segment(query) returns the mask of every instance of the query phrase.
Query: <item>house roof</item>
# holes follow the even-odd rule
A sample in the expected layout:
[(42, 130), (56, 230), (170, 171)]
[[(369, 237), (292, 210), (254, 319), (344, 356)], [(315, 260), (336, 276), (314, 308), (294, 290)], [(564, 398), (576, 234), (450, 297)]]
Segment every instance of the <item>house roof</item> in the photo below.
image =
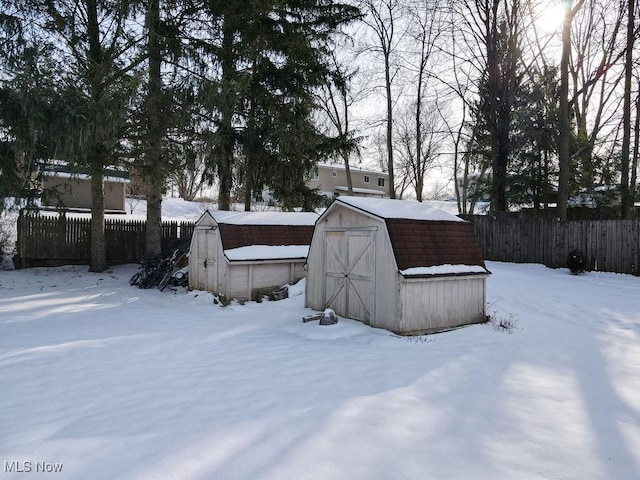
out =
[[(67, 178), (80, 179), (84, 180), (91, 178), (88, 168), (75, 167), (71, 166), (68, 162), (52, 159), (38, 163), (38, 168), (42, 175), (48, 177)], [(130, 183), (130, 176), (128, 172), (117, 167), (113, 166), (108, 166), (103, 170), (104, 181), (119, 183)]]
[[(374, 195), (382, 197), (383, 196), (385, 192), (381, 190), (378, 190), (366, 188), (353, 187), (352, 190), (355, 193)], [(348, 187), (346, 186), (337, 186), (336, 185), (335, 190), (341, 191), (348, 192)]]
[(341, 203), (370, 214), (385, 219), (397, 218), (401, 219), (422, 220), (456, 222), (462, 222), (465, 221), (456, 216), (434, 207), (425, 202), (420, 202), (364, 197), (341, 197), (336, 198), (336, 202)]
[[(350, 171), (360, 173), (365, 173), (370, 174), (384, 178), (388, 178), (388, 173), (377, 170), (365, 168), (360, 168), (356, 166), (350, 165)], [(325, 163), (321, 162), (317, 164), (317, 167), (327, 170), (346, 170), (344, 163)]]
[[(405, 277), (421, 277), (443, 275), (468, 275), (489, 273), (485, 266), (480, 247), (475, 237), (473, 227), (469, 222), (437, 221), (392, 218), (387, 218), (385, 222), (391, 242), (398, 269)], [(440, 266), (440, 269), (430, 268)]]

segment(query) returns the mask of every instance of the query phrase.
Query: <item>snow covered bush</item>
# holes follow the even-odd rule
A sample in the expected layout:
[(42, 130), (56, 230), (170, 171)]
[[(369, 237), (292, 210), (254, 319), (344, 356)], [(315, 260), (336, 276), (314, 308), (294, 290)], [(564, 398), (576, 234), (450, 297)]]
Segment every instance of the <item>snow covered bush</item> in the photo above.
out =
[(572, 274), (576, 275), (585, 271), (586, 269), (586, 260), (584, 254), (578, 250), (573, 250), (569, 255), (567, 262), (567, 266)]

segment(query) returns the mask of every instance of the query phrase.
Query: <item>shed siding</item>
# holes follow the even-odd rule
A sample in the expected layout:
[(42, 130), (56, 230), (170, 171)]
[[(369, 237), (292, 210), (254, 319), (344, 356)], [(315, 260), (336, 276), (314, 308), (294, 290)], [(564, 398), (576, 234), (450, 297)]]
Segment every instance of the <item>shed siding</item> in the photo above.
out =
[[(285, 284), (295, 283), (305, 276), (304, 259), (264, 260), (240, 262), (231, 262), (226, 258), (221, 237), (221, 228), (210, 213), (206, 212), (198, 221), (191, 241), (189, 283), (191, 288), (206, 290), (225, 297), (229, 300), (234, 299), (245, 301), (251, 299), (255, 289), (270, 287), (279, 287)], [(293, 233), (304, 236), (302, 229)], [(269, 232), (273, 233), (277, 228), (270, 227)], [(256, 228), (266, 232), (267, 229)]]
[(224, 294), (230, 299), (236, 299), (240, 301), (245, 301), (250, 300), (255, 289), (270, 287), (279, 287), (286, 284), (294, 283), (304, 277), (304, 260), (279, 263), (271, 263), (227, 264), (227, 288)]
[[(370, 325), (388, 329), (396, 317), (395, 301), (396, 297), (396, 278), (395, 261), (384, 222), (379, 219), (361, 214), (337, 204), (333, 204), (332, 213), (317, 223), (309, 254), (306, 290), (306, 305), (315, 310), (322, 310), (326, 308), (324, 294), (324, 272), (325, 268), (324, 247), (325, 231), (333, 229), (362, 229), (377, 227), (375, 234), (375, 260), (373, 274), (375, 281), (373, 281), (375, 304)], [(367, 292), (359, 292), (363, 297)], [(341, 316), (344, 312), (335, 311)]]
[(225, 296), (229, 299), (236, 299), (240, 301), (249, 300), (251, 287), (249, 276), (250, 265), (228, 265), (227, 270), (227, 275), (225, 292)]
[(394, 330), (398, 333), (421, 333), (442, 330), (466, 324), (477, 323), (484, 321), (485, 315), (485, 275), (458, 277), (435, 277), (430, 279), (400, 280), (400, 298), (401, 312), (399, 326)]

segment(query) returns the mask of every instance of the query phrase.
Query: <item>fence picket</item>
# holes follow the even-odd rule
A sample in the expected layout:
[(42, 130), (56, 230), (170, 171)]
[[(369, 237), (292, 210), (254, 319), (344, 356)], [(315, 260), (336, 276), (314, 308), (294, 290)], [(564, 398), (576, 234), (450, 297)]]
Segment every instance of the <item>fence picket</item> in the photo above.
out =
[[(68, 264), (88, 264), (90, 257), (90, 234), (91, 220), (87, 218), (47, 217), (21, 214), (18, 219), (18, 232), (17, 247), (21, 267), (50, 266)], [(143, 255), (145, 246), (146, 222), (138, 220), (109, 219), (105, 221), (105, 239), (108, 264), (137, 263)], [(190, 241), (195, 226), (193, 222), (173, 222), (162, 222), (162, 245), (166, 249), (173, 240), (184, 242)]]
[(554, 268), (566, 266), (566, 262), (569, 252), (575, 249), (581, 250), (586, 257), (588, 270), (595, 270), (640, 275), (640, 220), (585, 220), (561, 222), (553, 219), (541, 218), (518, 218), (464, 215), (461, 216), (472, 223), (485, 259), (512, 262), (540, 263)]

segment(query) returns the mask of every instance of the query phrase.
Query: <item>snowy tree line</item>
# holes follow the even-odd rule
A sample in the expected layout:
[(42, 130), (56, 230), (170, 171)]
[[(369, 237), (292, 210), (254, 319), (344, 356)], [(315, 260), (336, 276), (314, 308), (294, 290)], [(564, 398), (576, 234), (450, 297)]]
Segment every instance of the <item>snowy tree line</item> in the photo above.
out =
[(488, 196), (495, 211), (526, 205), (541, 208), (557, 203), (560, 217), (566, 218), (566, 206), (580, 197), (617, 206), (620, 217), (630, 216), (637, 193), (640, 66), (638, 62), (638, 7), (635, 0), (581, 0), (575, 3), (537, 0), (346, 0), (342, 3), (331, 0), (5, 0), (0, 7), (0, 170), (0, 198), (29, 188), (36, 162), (57, 157), (92, 174), (92, 271), (105, 269), (103, 186), (104, 168), (122, 164), (139, 180), (148, 202), (147, 254), (160, 253), (161, 199), (169, 180), (189, 199), (203, 182), (216, 185), (220, 209), (229, 209), (233, 198), (241, 199), (247, 208), (267, 187), (285, 208), (313, 208), (320, 199), (305, 186), (306, 175), (320, 160), (340, 160), (347, 168), (363, 158), (377, 161), (389, 175), (391, 198), (412, 196), (419, 200), (438, 194), (425, 185), (436, 169), (450, 170), (460, 212), (470, 212), (478, 198)]

